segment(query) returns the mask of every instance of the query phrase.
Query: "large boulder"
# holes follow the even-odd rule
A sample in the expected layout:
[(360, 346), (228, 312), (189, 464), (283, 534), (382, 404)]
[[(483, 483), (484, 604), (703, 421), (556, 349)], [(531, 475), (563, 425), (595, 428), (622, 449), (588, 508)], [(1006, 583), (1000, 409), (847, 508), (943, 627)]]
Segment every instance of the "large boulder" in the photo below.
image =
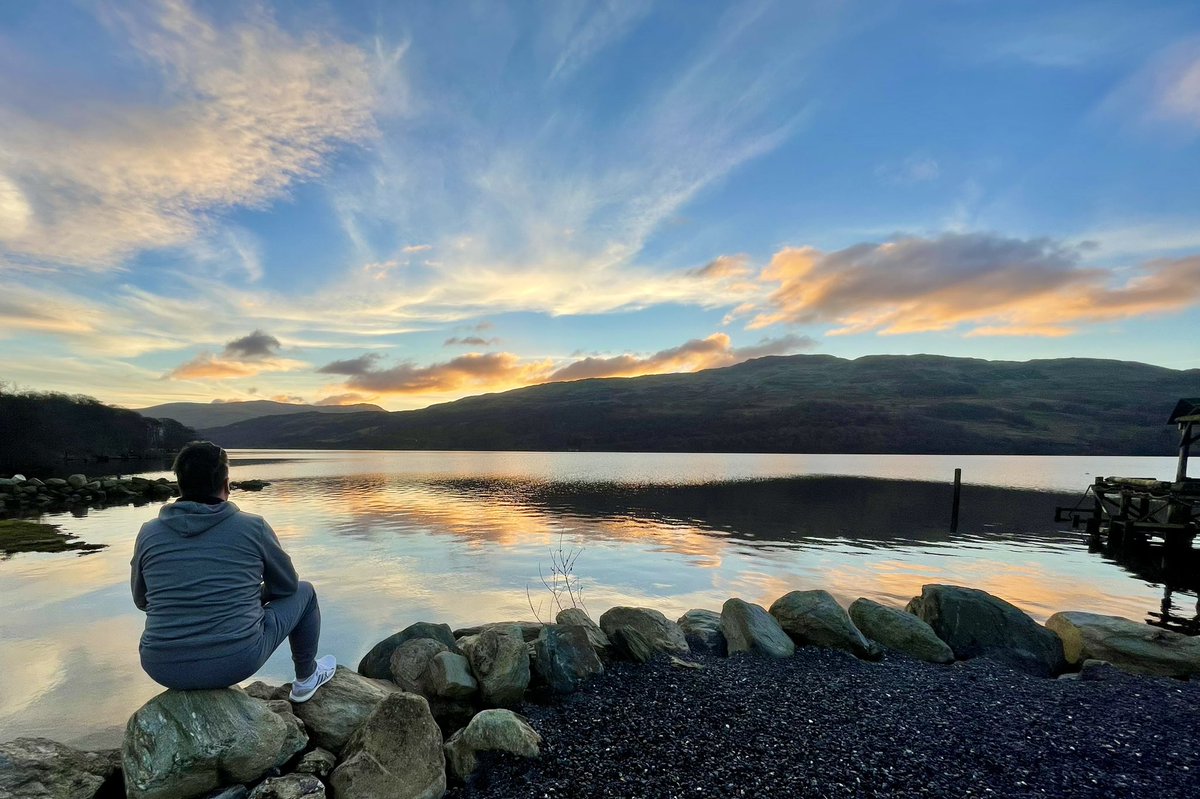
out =
[(724, 656), (728, 653), (727, 641), (721, 627), (721, 613), (704, 609), (691, 609), (684, 614), (676, 622), (683, 631), (689, 647), (693, 652)]
[(1020, 609), (1001, 599), (981, 590), (949, 585), (927, 585), (922, 587), (922, 594), (909, 602), (907, 609), (930, 625), (936, 634), (949, 645), (958, 660), (984, 656), (1003, 662), (1019, 670), (1035, 676), (1050, 677), (1062, 672), (1066, 667), (1062, 642), (1057, 634), (1038, 624)]
[(433, 639), (421, 638), (407, 641), (393, 652), (390, 662), (391, 679), (403, 690), (428, 696), (431, 692), (428, 687), (430, 667), (435, 656), (449, 650), (442, 642)]
[(670, 621), (659, 611), (647, 608), (617, 606), (608, 610), (600, 617), (600, 627), (613, 644), (635, 660), (644, 661), (659, 654), (676, 655), (690, 655), (690, 649), (682, 629), (676, 624)]
[(1060, 637), (1067, 662), (1075, 667), (1090, 659), (1104, 660), (1127, 672), (1146, 675), (1186, 678), (1200, 675), (1200, 637), (1192, 637), (1120, 617), (1075, 611), (1058, 612), (1047, 620), (1046, 626)]
[(773, 616), (760, 606), (737, 598), (731, 598), (724, 603), (721, 614), (721, 629), (727, 643), (728, 655), (740, 652), (753, 652), (776, 658), (789, 657), (795, 653), (795, 644)]
[(593, 676), (603, 672), (603, 666), (592, 644), (585, 627), (576, 625), (556, 625), (545, 626), (534, 643), (536, 655), (534, 659), (537, 672), (552, 690), (563, 693), (573, 691)]
[(294, 712), (304, 722), (313, 741), (321, 747), (339, 754), (349, 738), (362, 724), (380, 702), (390, 694), (399, 691), (397, 687), (383, 681), (372, 680), (339, 665), (332, 679), (319, 689), (307, 702), (294, 704)]
[(336, 799), (438, 799), (447, 790), (442, 735), (424, 698), (414, 694), (398, 692), (386, 697), (348, 741), (342, 753), (342, 760), (329, 777)]
[(480, 688), (481, 699), (484, 705), (492, 707), (514, 706), (521, 701), (529, 684), (531, 675), (529, 654), (525, 643), (521, 637), (492, 628), (478, 634), (463, 639), (463, 650)]
[(417, 622), (379, 642), (363, 657), (358, 665), (358, 672), (364, 676), (379, 679), (391, 679), (390, 669), (391, 657), (395, 650), (408, 641), (421, 638), (427, 638), (439, 641), (445, 645), (449, 651), (461, 654), (449, 625), (424, 622)]
[(494, 709), (481, 711), (466, 727), (458, 731), (446, 742), (444, 749), (449, 773), (460, 780), (466, 781), (478, 766), (478, 753), (488, 751), (501, 751), (529, 758), (539, 757), (541, 737), (524, 718), (508, 710)]
[(556, 617), (556, 623), (565, 626), (578, 626), (584, 628), (592, 646), (600, 656), (604, 656), (611, 647), (611, 643), (607, 636), (582, 608), (568, 608), (559, 612)]
[(131, 799), (186, 799), (203, 795), (221, 786), (255, 781), (286, 762), (303, 749), (308, 740), (263, 702), (235, 688), (198, 691), (165, 691), (149, 701), (133, 714), (126, 727), (122, 755), (126, 792)]
[(517, 634), (527, 643), (536, 640), (544, 624), (534, 621), (509, 621), (505, 622), (493, 622), (474, 626), (455, 629), (453, 635), (455, 639), (472, 636), (476, 636), (490, 629), (498, 629), (503, 632)]
[(818, 590), (792, 591), (776, 600), (770, 607), (769, 612), (798, 644), (846, 650), (861, 658), (876, 659), (882, 655), (880, 648), (868, 640), (854, 624), (847, 613), (827, 591)]
[(325, 787), (321, 780), (310, 774), (289, 774), (284, 776), (267, 779), (254, 788), (249, 794), (248, 799), (325, 799), (326, 795)]
[(51, 740), (40, 738), (20, 738), (0, 745), (0, 797), (22, 797), (54, 799), (94, 799), (103, 789), (114, 787), (120, 777), (120, 758), (117, 752), (96, 753), (79, 751)]
[(946, 643), (940, 639), (929, 625), (911, 613), (884, 605), (866, 598), (859, 598), (849, 606), (849, 616), (856, 627), (868, 638), (892, 650), (920, 660), (936, 663), (950, 663), (954, 661), (954, 653)]

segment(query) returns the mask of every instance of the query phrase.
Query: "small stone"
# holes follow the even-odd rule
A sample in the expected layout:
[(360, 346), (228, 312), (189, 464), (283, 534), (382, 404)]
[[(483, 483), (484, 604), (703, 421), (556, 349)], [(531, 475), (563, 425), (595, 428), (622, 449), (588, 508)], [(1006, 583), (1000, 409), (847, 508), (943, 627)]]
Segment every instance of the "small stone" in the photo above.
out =
[(333, 770), (337, 762), (336, 756), (330, 751), (317, 747), (303, 755), (295, 769), (296, 773), (311, 774), (324, 778)]
[(531, 727), (526, 719), (509, 710), (483, 710), (473, 718), (467, 727), (455, 733), (446, 743), (444, 747), (447, 765), (451, 774), (464, 782), (478, 767), (478, 753), (486, 751), (501, 751), (528, 758), (538, 757), (540, 753), (541, 736)]
[(250, 792), (248, 799), (300, 799), (307, 797), (314, 799), (324, 799), (326, 795), (324, 784), (316, 777), (309, 774), (289, 774), (280, 777), (270, 778), (261, 783)]

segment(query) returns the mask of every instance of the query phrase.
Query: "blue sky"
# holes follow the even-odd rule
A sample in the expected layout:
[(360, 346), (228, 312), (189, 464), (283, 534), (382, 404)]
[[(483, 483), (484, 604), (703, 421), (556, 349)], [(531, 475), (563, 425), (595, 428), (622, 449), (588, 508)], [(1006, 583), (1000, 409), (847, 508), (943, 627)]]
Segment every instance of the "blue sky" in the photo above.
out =
[(1000, 359), (1088, 356), (1200, 368), (1200, 5), (1189, 2), (1100, 2), (388, 3), (260, 4), (156, 1), (0, 4), (0, 378), (25, 387), (88, 393), (131, 408), (171, 400), (282, 398), (308, 402), (373, 401), (395, 410), (555, 379), (697, 370), (768, 354), (935, 353)]

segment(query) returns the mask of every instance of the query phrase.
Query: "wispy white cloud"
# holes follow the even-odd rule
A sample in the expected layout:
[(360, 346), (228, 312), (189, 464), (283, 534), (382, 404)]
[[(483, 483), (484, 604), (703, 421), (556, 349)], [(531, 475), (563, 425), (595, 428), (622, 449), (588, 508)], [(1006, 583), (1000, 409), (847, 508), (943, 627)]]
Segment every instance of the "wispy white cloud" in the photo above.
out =
[(550, 80), (566, 80), (594, 57), (626, 35), (651, 9), (651, 4), (642, 0), (599, 0), (595, 2), (576, 3), (567, 26), (567, 35), (549, 75)]
[(1165, 126), (1172, 130), (1190, 136), (1200, 133), (1200, 37), (1194, 36), (1177, 42), (1152, 58), (1131, 76), (1115, 88), (1100, 106), (1101, 113), (1108, 118), (1134, 123), (1141, 126)]
[(158, 0), (153, 3), (102, 7), (101, 17), (158, 81), (155, 94), (124, 102), (75, 98), (70, 115), (55, 107), (40, 113), (0, 100), (0, 126), (6, 131), (0, 160), (0, 245), (23, 262), (104, 269), (121, 266), (125, 257), (140, 250), (186, 244), (205, 228), (209, 213), (236, 206), (260, 206), (282, 195), (293, 183), (318, 173), (328, 155), (343, 142), (360, 140), (372, 133), (374, 92), (369, 57), (355, 47), (325, 36), (289, 34), (257, 7), (235, 22), (219, 25), (201, 16), (182, 0)]
[(938, 161), (930, 157), (913, 155), (896, 162), (889, 162), (879, 165), (875, 171), (876, 176), (886, 182), (902, 185), (924, 183), (937, 180), (942, 172)]
[[(619, 118), (600, 138), (588, 109), (552, 86), (543, 102), (519, 92), (509, 113), (522, 121), (510, 131), (480, 111), (493, 103), (454, 94), (454, 85), (414, 86), (414, 106), (429, 112), (423, 127), (390, 130), (375, 154), (369, 177), (345, 175), (332, 187), (333, 203), (344, 229), (376, 283), (370, 290), (380, 311), (394, 319), (408, 319), (414, 306), (429, 318), (450, 322), (483, 312), (519, 310), (563, 314), (604, 312), (665, 302), (705, 300), (696, 285), (640, 260), (648, 241), (692, 201), (750, 161), (774, 150), (800, 128), (809, 107), (801, 95), (804, 59), (816, 45), (808, 39), (771, 39), (754, 60), (736, 57), (743, 47), (761, 35), (768, 3), (733, 7), (712, 25), (711, 34), (678, 63), (646, 79)], [(610, 17), (602, 10), (571, 27), (581, 38), (554, 55), (549, 69), (563, 71), (635, 22), (638, 14), (618, 3)], [(387, 245), (388, 231), (430, 230), (437, 255), (400, 274), (406, 248), (397, 242)], [(471, 81), (471, 92), (507, 96), (513, 90), (502, 82), (506, 71), (498, 67), (486, 78)], [(455, 146), (438, 150), (439, 158), (417, 158), (431, 129)]]

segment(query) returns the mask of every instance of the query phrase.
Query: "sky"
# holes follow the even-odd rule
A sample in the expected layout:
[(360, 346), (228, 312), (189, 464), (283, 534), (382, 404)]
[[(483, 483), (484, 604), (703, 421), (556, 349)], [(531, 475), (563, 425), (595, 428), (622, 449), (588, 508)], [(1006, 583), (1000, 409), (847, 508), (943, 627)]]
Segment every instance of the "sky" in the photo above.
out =
[(0, 4), (0, 379), (9, 387), (88, 394), (119, 406), (262, 399), (403, 409), (551, 381), (724, 367), (763, 355), (925, 353), (994, 359), (1102, 357), (1200, 369), (1200, 4), (1193, 2), (874, 0), (747, 2), (264, 2), (17, 0)]

